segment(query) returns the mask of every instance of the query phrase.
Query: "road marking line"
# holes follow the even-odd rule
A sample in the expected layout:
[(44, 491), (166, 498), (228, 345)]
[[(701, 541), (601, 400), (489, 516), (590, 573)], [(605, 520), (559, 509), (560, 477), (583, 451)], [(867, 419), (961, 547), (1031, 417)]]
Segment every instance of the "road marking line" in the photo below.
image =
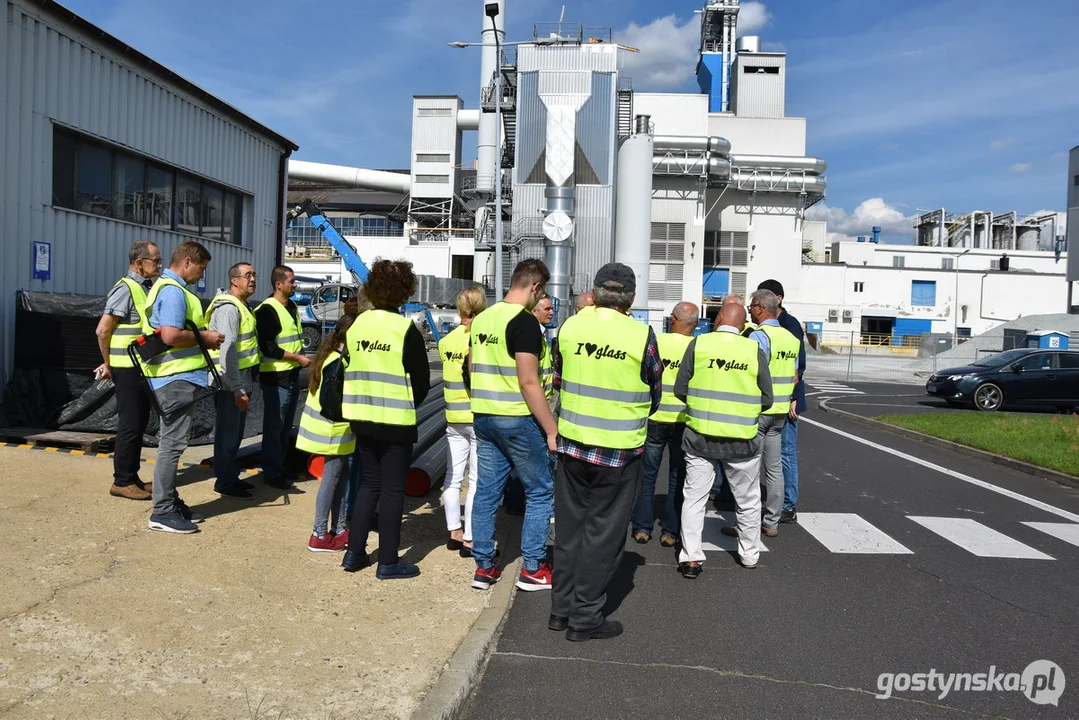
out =
[(911, 520), (919, 524), (947, 540), (980, 557), (1028, 559), (1055, 559), (1050, 556), (1005, 535), (974, 520), (965, 518), (906, 516)]
[[(721, 530), (724, 525), (736, 525), (735, 513), (727, 511), (719, 513), (712, 510), (707, 510), (705, 516), (705, 521), (702, 536), (702, 550), (707, 551), (717, 551), (738, 552), (738, 538), (721, 534)], [(768, 552), (762, 540), (759, 544), (761, 552)]]
[(1079, 522), (1079, 514), (1072, 513), (1013, 491), (992, 484), (919, 458), (903, 452), (857, 436), (802, 416), (801, 421), (870, 447), (903, 459), (920, 466), (928, 468), (962, 481), (1004, 496), (1074, 522)]
[(875, 403), (865, 402), (844, 402), (840, 404), (845, 407), (848, 406), (858, 406), (881, 407), (899, 407), (911, 409), (915, 409), (915, 407), (913, 406), (902, 404)]
[(798, 514), (799, 525), (830, 551), (834, 553), (855, 554), (913, 554), (913, 552), (856, 514), (850, 513), (803, 513)]
[(1029, 522), (1023, 522), (1022, 524), (1045, 533), (1076, 546), (1079, 546), (1079, 525), (1075, 524), (1067, 523)]

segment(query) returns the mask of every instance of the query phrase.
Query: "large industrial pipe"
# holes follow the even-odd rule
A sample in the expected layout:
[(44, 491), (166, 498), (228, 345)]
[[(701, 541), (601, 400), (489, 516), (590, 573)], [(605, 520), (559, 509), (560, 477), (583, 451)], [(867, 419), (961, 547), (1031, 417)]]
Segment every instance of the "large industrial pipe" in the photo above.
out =
[(724, 178), (729, 177), (731, 170), (731, 166), (728, 160), (718, 157), (710, 157), (706, 159), (704, 155), (681, 157), (669, 155), (654, 155), (652, 162), (654, 175), (707, 175)]
[(653, 176), (653, 139), (649, 132), (649, 116), (637, 116), (636, 133), (623, 141), (618, 153), (616, 213), (615, 261), (625, 264), (633, 270), (636, 280), (636, 297), (633, 307), (648, 308)]
[(457, 126), (459, 130), (466, 131), (474, 131), (479, 129), (481, 113), (480, 109), (460, 109), (457, 113)]
[[(486, 0), (479, 2), (482, 18), (480, 81), (481, 98), (492, 84), (496, 72), (501, 72), (501, 60), (497, 46), (504, 46), (505, 38), (505, 0), (496, 0), (498, 7), (498, 14), (492, 19), (486, 15)], [(481, 112), (477, 121), (478, 125), (477, 154), (478, 159), (476, 185), (477, 192), (486, 197), (494, 196), (495, 176), (497, 172), (497, 154), (499, 150), (500, 129), (495, 121), (495, 113)], [(501, 286), (500, 277), (495, 287)], [(495, 102), (500, 102), (501, 98), (494, 98)]]
[[(446, 472), (447, 462), (448, 443), (444, 434), (414, 461), (413, 461), (406, 480), (405, 493), (413, 497), (419, 497), (427, 494), (435, 483), (442, 480)], [(473, 478), (469, 478), (469, 483), (473, 482)]]
[(811, 157), (781, 156), (764, 155), (732, 154), (728, 158), (736, 171), (741, 168), (758, 169), (789, 170), (803, 171), (819, 175), (824, 173), (827, 168), (827, 164), (823, 159)]
[(728, 154), (731, 148), (731, 143), (726, 139), (721, 137), (656, 135), (653, 140), (656, 151), (670, 150), (705, 151), (724, 156)]
[(798, 192), (825, 193), (827, 182), (825, 178), (816, 176), (797, 177), (779, 173), (757, 172), (740, 172), (736, 171), (731, 174), (730, 183), (739, 189), (746, 190), (781, 192)]
[(288, 177), (292, 180), (299, 180), (339, 185), (347, 187), (371, 190), (379, 190), (406, 194), (410, 192), (411, 182), (411, 175), (341, 166), (288, 159)]

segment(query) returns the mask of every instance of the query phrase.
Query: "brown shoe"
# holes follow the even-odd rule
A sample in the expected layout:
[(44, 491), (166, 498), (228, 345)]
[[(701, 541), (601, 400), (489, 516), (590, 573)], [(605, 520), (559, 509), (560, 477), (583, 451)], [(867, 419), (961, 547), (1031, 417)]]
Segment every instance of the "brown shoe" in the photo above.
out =
[(639, 544), (644, 544), (648, 543), (651, 539), (651, 535), (643, 531), (639, 531), (634, 533), (633, 537), (635, 542)]
[(765, 526), (762, 525), (761, 530), (763, 535), (770, 537), (778, 537), (778, 529)]
[(677, 543), (677, 539), (669, 535), (663, 534), (661, 537), (660, 542), (661, 546), (669, 548), (674, 547)]
[(110, 489), (110, 495), (133, 500), (151, 500), (151, 493), (139, 488), (135, 485), (121, 486), (114, 485)]
[(734, 537), (739, 537), (739, 532), (737, 526), (724, 526), (721, 531), (723, 535)]

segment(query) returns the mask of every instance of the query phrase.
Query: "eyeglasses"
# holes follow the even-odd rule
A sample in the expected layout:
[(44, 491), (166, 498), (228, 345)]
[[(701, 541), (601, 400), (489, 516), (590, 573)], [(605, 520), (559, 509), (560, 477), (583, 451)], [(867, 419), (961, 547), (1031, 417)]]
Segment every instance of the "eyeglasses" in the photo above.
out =
[(255, 272), (248, 272), (241, 275), (231, 276), (237, 278), (244, 278), (249, 280), (253, 280), (257, 277)]
[(139, 262), (149, 262), (154, 265), (161, 265), (163, 260), (159, 257), (155, 258), (147, 258), (139, 258)]

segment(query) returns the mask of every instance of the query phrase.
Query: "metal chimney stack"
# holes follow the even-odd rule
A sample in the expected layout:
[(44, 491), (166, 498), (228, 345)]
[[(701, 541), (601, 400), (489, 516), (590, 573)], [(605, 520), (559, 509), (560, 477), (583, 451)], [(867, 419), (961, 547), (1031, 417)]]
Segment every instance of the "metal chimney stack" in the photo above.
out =
[(623, 141), (618, 153), (616, 195), (615, 260), (628, 266), (633, 270), (636, 280), (636, 297), (633, 308), (640, 308), (647, 316), (649, 301), (649, 276), (652, 210), (654, 137), (651, 131), (650, 116), (638, 115), (635, 119), (635, 133)]

